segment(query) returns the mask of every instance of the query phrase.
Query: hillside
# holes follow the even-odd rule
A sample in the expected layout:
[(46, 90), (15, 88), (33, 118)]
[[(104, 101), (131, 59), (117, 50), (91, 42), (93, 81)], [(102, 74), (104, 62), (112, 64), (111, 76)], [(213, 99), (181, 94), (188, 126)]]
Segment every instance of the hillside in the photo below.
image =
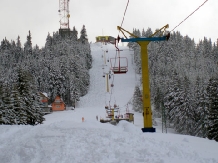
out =
[[(128, 58), (128, 70), (127, 74), (118, 75), (114, 75), (114, 85), (111, 95), (106, 92), (105, 78), (103, 78), (103, 72), (108, 70), (110, 61), (106, 67), (104, 59), (102, 56), (107, 49), (106, 60), (115, 57), (116, 52), (114, 47), (110, 45), (101, 46), (103, 45), (96, 43), (91, 45), (93, 60), (93, 64), (90, 73), (90, 86), (88, 94), (81, 98), (77, 104), (75, 110), (68, 110), (60, 112), (55, 112), (45, 116), (46, 120), (43, 125), (32, 126), (12, 125), (14, 126), (0, 125), (0, 162), (5, 163), (85, 163), (119, 163), (176, 163), (218, 163), (218, 158), (217, 154), (218, 144), (217, 142), (201, 138), (171, 133), (161, 134), (161, 124), (158, 124), (156, 133), (142, 133), (141, 129), (143, 122), (141, 113), (135, 113), (135, 124), (122, 121), (116, 126), (101, 123), (96, 120), (96, 115), (104, 119), (106, 115), (104, 107), (110, 103), (112, 106), (115, 102), (121, 109), (120, 114), (124, 114), (128, 103), (132, 97), (137, 77), (134, 72), (134, 67), (132, 63), (132, 52), (125, 47), (119, 47), (122, 49), (121, 56)], [(85, 122), (81, 121), (84, 116)], [(132, 111), (130, 105), (128, 110)], [(113, 76), (109, 82), (113, 81)]]

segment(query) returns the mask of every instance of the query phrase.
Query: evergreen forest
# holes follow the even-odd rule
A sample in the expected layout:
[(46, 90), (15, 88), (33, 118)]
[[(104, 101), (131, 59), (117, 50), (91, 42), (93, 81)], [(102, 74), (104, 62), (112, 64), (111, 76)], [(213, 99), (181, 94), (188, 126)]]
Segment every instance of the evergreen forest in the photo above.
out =
[[(32, 46), (32, 39), (30, 30), (23, 46), (21, 43), (19, 35), (16, 41), (5, 38), (1, 41), (0, 48), (0, 124), (12, 125), (15, 124), (35, 125), (43, 123), (44, 119), (40, 107), (39, 92), (47, 92), (49, 99), (49, 103), (53, 102), (57, 95), (61, 96), (67, 106), (75, 106), (75, 103), (83, 96), (87, 94), (90, 82), (89, 70), (92, 66), (92, 59), (90, 47), (85, 26), (83, 26), (78, 37), (78, 32), (74, 26), (70, 36), (62, 37), (58, 32), (48, 33), (44, 47), (40, 48), (36, 45)], [(151, 99), (154, 116), (162, 118), (166, 122), (166, 126), (174, 129), (177, 133), (201, 137), (211, 139), (218, 141), (218, 70), (217, 66), (218, 62), (218, 45), (205, 37), (197, 42), (187, 36), (183, 36), (178, 32), (172, 32), (169, 40), (162, 42), (152, 42), (148, 45), (150, 86)], [(129, 48), (134, 50), (134, 55), (135, 71), (140, 77), (141, 73), (141, 57), (140, 46), (136, 43), (128, 43)], [(132, 102), (134, 111), (142, 112), (142, 85), (136, 85)], [(154, 32), (150, 28), (141, 31), (133, 28), (133, 34), (139, 37), (148, 37)]]
[(88, 72), (92, 65), (92, 60), (90, 46), (87, 37), (87, 33), (84, 24), (80, 32), (80, 36), (78, 38), (78, 32), (75, 27), (73, 29), (70, 34), (64, 37), (61, 36), (58, 31), (53, 33), (53, 35), (48, 34), (46, 40), (45, 46), (40, 49), (37, 45), (33, 46), (31, 34), (30, 30), (23, 46), (21, 43), (19, 35), (16, 41), (10, 41), (5, 38), (1, 41), (0, 48), (0, 124), (6, 124), (11, 125), (16, 124), (35, 125), (43, 123), (44, 119), (40, 107), (39, 92), (46, 92), (48, 95), (49, 103), (53, 102), (56, 96), (59, 95), (63, 100), (67, 106), (75, 106), (76, 101), (79, 101), (79, 98), (87, 93), (90, 81), (89, 73)]
[[(149, 68), (151, 100), (153, 108), (153, 116), (162, 117), (166, 123), (166, 126), (174, 128), (177, 133), (213, 139), (218, 141), (218, 60), (218, 45), (211, 42), (211, 40), (205, 37), (197, 42), (187, 36), (182, 36), (179, 31), (171, 33), (169, 41), (159, 42), (150, 42), (148, 46), (149, 62)], [(142, 96), (141, 83), (135, 87), (135, 90), (132, 102), (134, 111), (142, 112), (142, 102), (141, 98)], [(140, 46), (136, 43), (129, 43), (128, 46), (134, 50), (134, 61), (136, 66), (135, 70), (137, 74), (141, 75), (141, 57)], [(144, 29), (141, 31), (137, 29), (133, 29), (133, 34), (139, 37), (149, 37), (154, 32), (149, 28), (145, 31)]]

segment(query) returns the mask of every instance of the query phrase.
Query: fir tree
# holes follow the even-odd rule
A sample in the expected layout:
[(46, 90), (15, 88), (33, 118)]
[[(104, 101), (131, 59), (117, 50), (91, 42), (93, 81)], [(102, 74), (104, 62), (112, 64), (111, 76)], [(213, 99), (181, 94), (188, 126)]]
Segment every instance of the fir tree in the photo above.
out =
[(193, 124), (194, 128), (194, 134), (195, 136), (204, 137), (204, 138), (207, 137), (208, 133), (207, 134), (208, 118), (208, 108), (209, 104), (208, 97), (206, 92), (202, 86), (202, 83), (200, 77), (197, 77), (195, 87), (195, 105), (195, 117), (193, 117), (195, 124)]
[(135, 92), (134, 90), (132, 105), (133, 103), (133, 109), (138, 112), (142, 112), (143, 108), (142, 100), (142, 96), (141, 92), (139, 88), (139, 86), (135, 86)]
[(21, 122), (25, 124), (36, 125), (42, 123), (44, 119), (39, 106), (39, 98), (37, 95), (36, 89), (34, 85), (33, 84), (32, 76), (26, 71), (22, 68), (20, 67), (18, 70), (17, 88), (21, 97), (21, 99), (24, 103), (24, 105), (22, 109), (25, 110), (21, 113), (23, 113), (22, 117), (26, 117), (26, 122)]
[(87, 41), (88, 42), (86, 29), (84, 24), (80, 33), (80, 40), (84, 45)]
[(78, 32), (75, 27), (74, 25), (72, 33), (72, 39), (76, 41), (78, 40)]
[(208, 124), (208, 137), (209, 139), (213, 139), (217, 141), (218, 141), (218, 79), (216, 78), (211, 78), (209, 81), (208, 88), (207, 86), (207, 91), (209, 99), (209, 107)]
[(27, 35), (27, 40), (24, 45), (24, 49), (25, 57), (27, 58), (31, 57), (32, 53), (32, 40), (31, 33), (29, 30), (29, 35)]
[(5, 124), (10, 125), (16, 124), (16, 114), (13, 103), (14, 101), (12, 97), (11, 96), (9, 83), (5, 82), (3, 86), (2, 96), (2, 100), (1, 115), (1, 124)]

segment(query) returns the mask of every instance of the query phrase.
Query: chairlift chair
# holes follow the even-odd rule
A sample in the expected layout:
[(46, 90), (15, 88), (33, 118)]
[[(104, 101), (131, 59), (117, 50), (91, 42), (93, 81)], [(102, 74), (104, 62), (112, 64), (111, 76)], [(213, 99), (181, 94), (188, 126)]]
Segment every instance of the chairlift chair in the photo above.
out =
[[(117, 58), (110, 58), (111, 66), (111, 70), (112, 70), (114, 74), (122, 74), (127, 72), (128, 70), (128, 61), (126, 57), (119, 57)], [(118, 60), (118, 66), (114, 65), (113, 67), (113, 63), (117, 62), (115, 61)], [(122, 61), (122, 65), (121, 63)]]
[[(120, 57), (120, 52), (121, 50), (117, 47), (117, 43), (118, 43), (120, 39), (119, 35), (117, 39), (115, 39), (115, 46), (117, 50), (116, 49), (116, 54), (118, 51), (118, 57), (112, 58), (110, 58), (111, 67), (111, 71), (112, 70), (114, 74), (122, 74), (127, 72), (128, 70), (128, 61), (126, 57)], [(118, 62), (118, 66), (117, 64)], [(117, 57), (117, 54), (116, 55)]]

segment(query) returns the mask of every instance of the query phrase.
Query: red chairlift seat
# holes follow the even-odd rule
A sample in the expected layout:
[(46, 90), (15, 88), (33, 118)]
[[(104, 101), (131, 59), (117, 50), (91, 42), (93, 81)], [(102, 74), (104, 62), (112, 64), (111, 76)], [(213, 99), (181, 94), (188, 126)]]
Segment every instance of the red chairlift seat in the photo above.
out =
[[(119, 57), (117, 58), (110, 58), (111, 64), (111, 70), (112, 70), (114, 74), (120, 74), (127, 73), (128, 69), (128, 61), (126, 57)], [(119, 65), (113, 65), (113, 62), (114, 64), (117, 60), (118, 64)]]
[[(126, 57), (120, 57), (120, 51), (123, 51), (119, 49), (118, 46), (119, 41), (121, 38), (120, 39), (119, 34), (116, 40), (115, 38), (116, 57), (115, 58), (111, 58), (110, 60), (111, 64), (111, 70), (112, 70), (114, 74), (122, 74), (127, 72), (128, 70), (128, 61)], [(111, 61), (114, 60), (114, 62)]]

